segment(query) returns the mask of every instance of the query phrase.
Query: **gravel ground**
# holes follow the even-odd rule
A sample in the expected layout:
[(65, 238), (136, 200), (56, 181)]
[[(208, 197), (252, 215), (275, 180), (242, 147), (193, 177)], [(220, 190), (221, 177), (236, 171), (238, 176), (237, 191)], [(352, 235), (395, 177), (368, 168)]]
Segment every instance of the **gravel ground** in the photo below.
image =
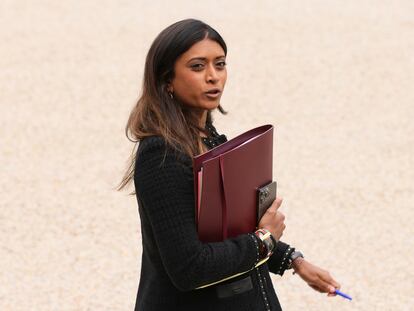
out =
[(145, 56), (152, 41), (163, 28), (178, 20), (193, 17), (209, 23), (221, 33), (228, 45), (228, 82), (221, 103), (230, 113), (225, 117), (215, 112), (216, 128), (231, 138), (253, 127), (269, 123), (275, 126), (274, 176), (277, 181), (287, 225), (284, 240), (302, 250), (310, 261), (329, 270), (354, 299), (351, 303), (339, 297), (329, 298), (312, 290), (295, 275), (272, 276), (284, 310), (412, 310), (414, 285), (413, 255), (414, 189), (414, 1), (207, 1), (126, 1), (44, 1), (3, 0), (0, 5), (0, 116), (1, 120), (0, 135), (0, 310), (59, 310), (133, 310), (139, 280), (141, 247), (140, 225), (135, 197), (113, 190), (122, 175), (133, 146), (124, 136), (124, 125), (140, 91)]

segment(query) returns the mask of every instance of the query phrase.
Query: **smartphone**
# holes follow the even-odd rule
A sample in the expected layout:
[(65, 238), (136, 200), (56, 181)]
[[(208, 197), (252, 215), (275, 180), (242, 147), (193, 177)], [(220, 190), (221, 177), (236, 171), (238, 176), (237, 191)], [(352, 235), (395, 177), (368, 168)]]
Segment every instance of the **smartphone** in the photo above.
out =
[(265, 213), (267, 209), (271, 206), (274, 200), (276, 199), (277, 185), (276, 181), (273, 181), (257, 189), (257, 220), (256, 225), (258, 225), (260, 221), (260, 220)]

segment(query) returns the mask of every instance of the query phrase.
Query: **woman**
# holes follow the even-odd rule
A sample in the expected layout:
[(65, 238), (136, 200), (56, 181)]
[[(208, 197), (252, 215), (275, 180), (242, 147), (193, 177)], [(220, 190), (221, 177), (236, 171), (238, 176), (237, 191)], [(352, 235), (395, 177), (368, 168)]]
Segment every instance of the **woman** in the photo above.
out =
[[(227, 141), (226, 136), (219, 134), (214, 126), (211, 113), (216, 107), (221, 113), (226, 114), (219, 102), (227, 79), (226, 60), (227, 49), (223, 38), (212, 28), (199, 20), (187, 19), (173, 24), (161, 32), (154, 41), (148, 53), (146, 60), (142, 95), (130, 115), (125, 134), (131, 133), (135, 142), (139, 142), (138, 149), (120, 186), (119, 191), (134, 178), (141, 225), (143, 250), (140, 281), (134, 310), (281, 310), (269, 273), (283, 275), (286, 270), (291, 268), (314, 289), (332, 296), (340, 286), (328, 273), (305, 260), (300, 252), (279, 240), (285, 227), (283, 214), (278, 210), (283, 200), (278, 197), (260, 220), (259, 230), (214, 243), (202, 243), (198, 238), (195, 221), (192, 163), (192, 157)], [(202, 286), (248, 270), (249, 272), (211, 286)], [(268, 261), (256, 267), (257, 263), (268, 257)]]

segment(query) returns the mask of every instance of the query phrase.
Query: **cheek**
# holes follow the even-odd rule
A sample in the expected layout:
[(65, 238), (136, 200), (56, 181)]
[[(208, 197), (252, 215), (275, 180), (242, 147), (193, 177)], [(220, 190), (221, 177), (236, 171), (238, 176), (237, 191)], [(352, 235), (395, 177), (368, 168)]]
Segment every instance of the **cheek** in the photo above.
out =
[(222, 79), (223, 83), (223, 87), (225, 85), (227, 78), (227, 71), (224, 71)]
[(176, 92), (183, 97), (193, 97), (198, 96), (201, 91), (202, 91), (200, 86), (202, 81), (200, 80), (202, 80), (199, 75), (193, 74), (188, 74), (178, 77), (177, 78), (176, 88)]

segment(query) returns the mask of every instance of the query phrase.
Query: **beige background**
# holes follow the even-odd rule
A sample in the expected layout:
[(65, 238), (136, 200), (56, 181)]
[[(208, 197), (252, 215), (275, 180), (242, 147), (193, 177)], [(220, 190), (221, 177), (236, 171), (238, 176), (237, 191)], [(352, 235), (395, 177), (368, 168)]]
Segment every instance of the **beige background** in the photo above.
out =
[(140, 90), (145, 56), (153, 39), (164, 28), (177, 20), (194, 17), (209, 23), (221, 33), (228, 45), (228, 82), (221, 103), (231, 113), (224, 117), (215, 112), (217, 129), (231, 138), (253, 127), (268, 123), (275, 124), (275, 178), (284, 201), (282, 210), (287, 216), (284, 240), (301, 249), (309, 260), (329, 270), (354, 299), (351, 303), (339, 297), (329, 298), (310, 289), (297, 277), (288, 272), (284, 277), (272, 276), (284, 310), (411, 310), (414, 305), (413, 237), (414, 159), (414, 1), (174, 1), (51, 1), (2, 0), (0, 4), (0, 117), (0, 310), (133, 310), (139, 280), (141, 248), (139, 220), (135, 197), (112, 190), (121, 177), (133, 145), (124, 137), (124, 126)]

